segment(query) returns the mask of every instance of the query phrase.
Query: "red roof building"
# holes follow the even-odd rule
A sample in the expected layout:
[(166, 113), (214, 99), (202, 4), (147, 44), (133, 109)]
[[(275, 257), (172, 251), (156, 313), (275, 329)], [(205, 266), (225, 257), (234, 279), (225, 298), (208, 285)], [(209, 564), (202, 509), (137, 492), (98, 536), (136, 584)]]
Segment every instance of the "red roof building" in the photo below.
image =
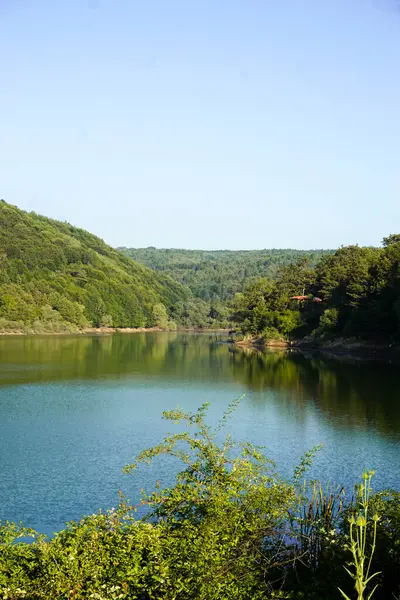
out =
[(300, 296), (294, 296), (289, 298), (289, 300), (292, 300), (303, 301), (311, 299), (314, 302), (322, 302), (322, 299), (318, 297), (313, 297), (302, 295), (298, 295)]

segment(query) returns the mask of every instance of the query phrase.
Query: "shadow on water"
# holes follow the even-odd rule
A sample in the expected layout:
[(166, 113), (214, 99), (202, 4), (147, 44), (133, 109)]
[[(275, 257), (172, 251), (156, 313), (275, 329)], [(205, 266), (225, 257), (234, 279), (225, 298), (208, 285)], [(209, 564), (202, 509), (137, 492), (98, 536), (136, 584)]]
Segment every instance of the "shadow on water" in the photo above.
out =
[(317, 409), (330, 418), (345, 422), (347, 427), (363, 424), (365, 428), (378, 430), (382, 434), (400, 436), (400, 370), (394, 365), (371, 362), (364, 362), (327, 358), (320, 354), (306, 356), (297, 351), (275, 351), (239, 350), (233, 349), (232, 366), (235, 378), (242, 380), (249, 388), (261, 390), (270, 389), (283, 392), (280, 396), (280, 400), (291, 404), (301, 410), (312, 401)]

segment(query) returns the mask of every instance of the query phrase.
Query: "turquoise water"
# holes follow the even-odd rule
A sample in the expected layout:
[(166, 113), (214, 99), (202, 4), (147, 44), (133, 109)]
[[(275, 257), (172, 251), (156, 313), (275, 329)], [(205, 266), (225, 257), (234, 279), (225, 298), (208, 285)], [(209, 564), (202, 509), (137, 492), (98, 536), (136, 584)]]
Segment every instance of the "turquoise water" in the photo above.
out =
[(221, 335), (166, 333), (82, 337), (0, 338), (0, 519), (18, 521), (46, 533), (59, 530), (67, 521), (117, 504), (119, 488), (134, 502), (138, 500), (140, 487), (150, 490), (156, 478), (167, 483), (173, 479), (174, 468), (165, 457), (151, 468), (141, 467), (133, 476), (122, 475), (121, 470), (142, 449), (158, 442), (174, 426), (160, 419), (162, 411), (179, 405), (192, 411), (205, 401), (210, 401), (209, 420), (215, 423), (229, 402), (246, 393), (230, 424), (230, 429), (237, 438), (263, 444), (283, 475), (289, 476), (304, 451), (321, 442), (325, 445), (316, 458), (310, 475), (350, 486), (366, 467), (376, 469), (375, 487), (400, 487), (400, 370), (394, 365), (346, 363), (282, 351), (261, 353), (236, 349), (222, 341)]

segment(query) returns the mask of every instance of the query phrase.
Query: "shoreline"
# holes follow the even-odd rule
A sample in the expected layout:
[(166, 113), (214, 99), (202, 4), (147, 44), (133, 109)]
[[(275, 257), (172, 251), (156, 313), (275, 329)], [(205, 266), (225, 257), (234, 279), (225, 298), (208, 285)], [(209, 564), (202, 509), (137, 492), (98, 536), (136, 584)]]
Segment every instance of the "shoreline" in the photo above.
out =
[(375, 360), (387, 362), (400, 361), (400, 344), (391, 342), (381, 343), (353, 339), (340, 338), (319, 343), (314, 343), (307, 340), (296, 341), (291, 347), (303, 351), (320, 352), (326, 356), (349, 358), (363, 360)]
[(42, 332), (6, 331), (0, 332), (0, 338), (13, 337), (36, 337), (59, 336), (96, 336), (120, 334), (151, 333), (168, 333), (227, 334), (227, 342), (233, 343), (236, 347), (244, 349), (253, 349), (259, 351), (271, 349), (282, 350), (295, 350), (301, 352), (320, 353), (329, 358), (345, 358), (363, 360), (377, 360), (387, 362), (400, 362), (400, 343), (379, 343), (351, 338), (340, 338), (324, 341), (308, 340), (310, 339), (288, 341), (282, 340), (272, 340), (266, 341), (259, 338), (249, 338), (244, 340), (236, 341), (229, 335), (233, 330), (220, 328), (213, 329), (183, 328), (172, 330), (168, 330), (157, 327), (129, 327), (125, 328), (103, 327), (98, 328), (92, 327), (87, 327), (80, 330), (74, 331)]
[(363, 360), (377, 360), (390, 362), (396, 359), (400, 362), (400, 343), (387, 342), (385, 343), (378, 343), (370, 341), (359, 340), (352, 338), (338, 338), (327, 341), (297, 340), (290, 341), (272, 340), (266, 342), (260, 339), (246, 340), (235, 342), (236, 346), (244, 348), (253, 348), (256, 350), (271, 349), (275, 348), (320, 353), (333, 358), (345, 357)]
[(152, 333), (156, 332), (161, 333), (229, 333), (230, 329), (202, 329), (190, 328), (184, 329), (168, 330), (157, 327), (153, 327), (147, 328), (143, 327), (131, 328), (121, 328), (105, 327), (99, 328), (91, 327), (87, 327), (81, 330), (73, 331), (43, 332), (37, 333), (33, 332), (15, 331), (0, 331), (0, 337), (20, 337), (57, 336), (95, 335), (100, 335), (121, 333), (125, 334), (140, 333)]
[(259, 349), (268, 348), (289, 348), (294, 346), (290, 342), (282, 340), (274, 340), (264, 341), (258, 338), (256, 339), (249, 339), (235, 342), (235, 345), (245, 348), (251, 348), (251, 347)]

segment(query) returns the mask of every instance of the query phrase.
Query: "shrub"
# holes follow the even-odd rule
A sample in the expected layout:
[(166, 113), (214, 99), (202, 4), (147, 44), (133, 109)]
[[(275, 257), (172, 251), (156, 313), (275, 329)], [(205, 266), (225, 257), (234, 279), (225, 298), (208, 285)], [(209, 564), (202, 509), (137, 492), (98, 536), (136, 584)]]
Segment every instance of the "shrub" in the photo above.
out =
[[(290, 600), (332, 600), (339, 597), (338, 584), (349, 595), (350, 579), (343, 568), (348, 559), (346, 545), (353, 554), (353, 566), (348, 566), (354, 580), (366, 584), (370, 574), (382, 569), (375, 598), (394, 598), (399, 590), (400, 493), (383, 492), (370, 497), (369, 474), (364, 481), (361, 494), (346, 507), (343, 488), (324, 488), (316, 482), (300, 483), (316, 449), (306, 453), (290, 483), (279, 479), (273, 463), (265, 457), (261, 448), (248, 443), (234, 443), (229, 434), (222, 437), (222, 431), (237, 402), (228, 409), (215, 429), (207, 425), (207, 404), (192, 413), (178, 409), (164, 413), (164, 418), (179, 425), (177, 433), (168, 435), (160, 444), (141, 453), (136, 461), (124, 469), (128, 473), (133, 472), (139, 463), (150, 463), (163, 454), (183, 465), (172, 487), (162, 488), (159, 483), (151, 493), (143, 493), (140, 506), (146, 513), (140, 519), (122, 496), (118, 508), (85, 517), (80, 522), (71, 522), (51, 540), (28, 529), (10, 523), (0, 524), (0, 597), (4, 600), (72, 600), (237, 600), (285, 599)], [(356, 514), (354, 527), (363, 529), (358, 538), (349, 532), (349, 516)], [(31, 544), (17, 541), (27, 535), (35, 538)], [(379, 511), (381, 521), (369, 518)], [(376, 539), (375, 553), (369, 549)]]

